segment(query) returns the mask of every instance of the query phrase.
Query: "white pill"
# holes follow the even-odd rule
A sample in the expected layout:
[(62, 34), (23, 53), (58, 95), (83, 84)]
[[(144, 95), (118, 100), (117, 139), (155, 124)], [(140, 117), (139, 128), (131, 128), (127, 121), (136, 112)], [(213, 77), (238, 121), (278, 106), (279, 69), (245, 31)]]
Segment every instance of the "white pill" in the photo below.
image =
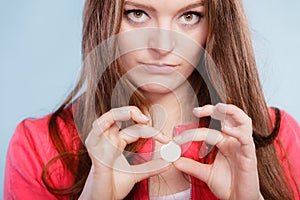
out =
[(175, 143), (172, 141), (169, 142), (169, 143), (162, 146), (160, 150), (160, 154), (163, 159), (168, 162), (174, 162), (178, 159), (180, 158), (181, 154), (181, 150), (180, 146)]

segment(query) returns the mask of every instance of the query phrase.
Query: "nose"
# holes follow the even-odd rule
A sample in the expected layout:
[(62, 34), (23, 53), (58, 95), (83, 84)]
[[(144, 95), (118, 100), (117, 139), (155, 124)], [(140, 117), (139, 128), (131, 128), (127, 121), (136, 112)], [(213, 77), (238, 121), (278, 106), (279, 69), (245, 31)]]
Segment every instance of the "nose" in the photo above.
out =
[(155, 28), (152, 32), (151, 36), (149, 37), (148, 46), (152, 51), (154, 51), (162, 56), (170, 53), (175, 49), (176, 43), (175, 35), (172, 30), (159, 28)]

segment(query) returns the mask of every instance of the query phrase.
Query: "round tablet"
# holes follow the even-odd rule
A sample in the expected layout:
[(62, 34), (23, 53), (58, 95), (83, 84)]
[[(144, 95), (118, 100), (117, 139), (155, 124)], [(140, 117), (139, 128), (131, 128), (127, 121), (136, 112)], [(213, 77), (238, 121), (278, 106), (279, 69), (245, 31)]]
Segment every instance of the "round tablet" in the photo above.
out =
[(160, 150), (160, 154), (163, 159), (168, 162), (175, 162), (181, 155), (181, 150), (180, 146), (175, 143), (172, 141), (169, 142), (169, 143), (162, 146)]

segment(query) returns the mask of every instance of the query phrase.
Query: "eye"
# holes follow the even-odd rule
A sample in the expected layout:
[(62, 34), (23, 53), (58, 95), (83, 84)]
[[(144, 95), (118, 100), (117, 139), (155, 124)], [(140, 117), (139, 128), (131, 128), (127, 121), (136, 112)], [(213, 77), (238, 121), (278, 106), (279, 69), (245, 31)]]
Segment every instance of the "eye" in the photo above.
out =
[(195, 24), (199, 22), (202, 16), (203, 15), (197, 12), (186, 12), (188, 13), (184, 13), (180, 18), (180, 23), (187, 25), (191, 25)]
[(147, 14), (142, 10), (127, 10), (126, 12), (125, 10), (125, 15), (132, 21), (136, 23), (142, 23), (144, 22), (149, 18)]

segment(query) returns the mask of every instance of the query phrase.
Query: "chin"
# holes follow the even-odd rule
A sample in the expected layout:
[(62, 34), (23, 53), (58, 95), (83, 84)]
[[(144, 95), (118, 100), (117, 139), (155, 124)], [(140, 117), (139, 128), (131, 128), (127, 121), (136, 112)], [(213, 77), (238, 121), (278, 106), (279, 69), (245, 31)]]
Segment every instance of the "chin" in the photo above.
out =
[(172, 92), (174, 88), (163, 86), (159, 84), (146, 84), (144, 85), (140, 87), (139, 86), (139, 90), (143, 93), (145, 92), (149, 94), (166, 94)]

